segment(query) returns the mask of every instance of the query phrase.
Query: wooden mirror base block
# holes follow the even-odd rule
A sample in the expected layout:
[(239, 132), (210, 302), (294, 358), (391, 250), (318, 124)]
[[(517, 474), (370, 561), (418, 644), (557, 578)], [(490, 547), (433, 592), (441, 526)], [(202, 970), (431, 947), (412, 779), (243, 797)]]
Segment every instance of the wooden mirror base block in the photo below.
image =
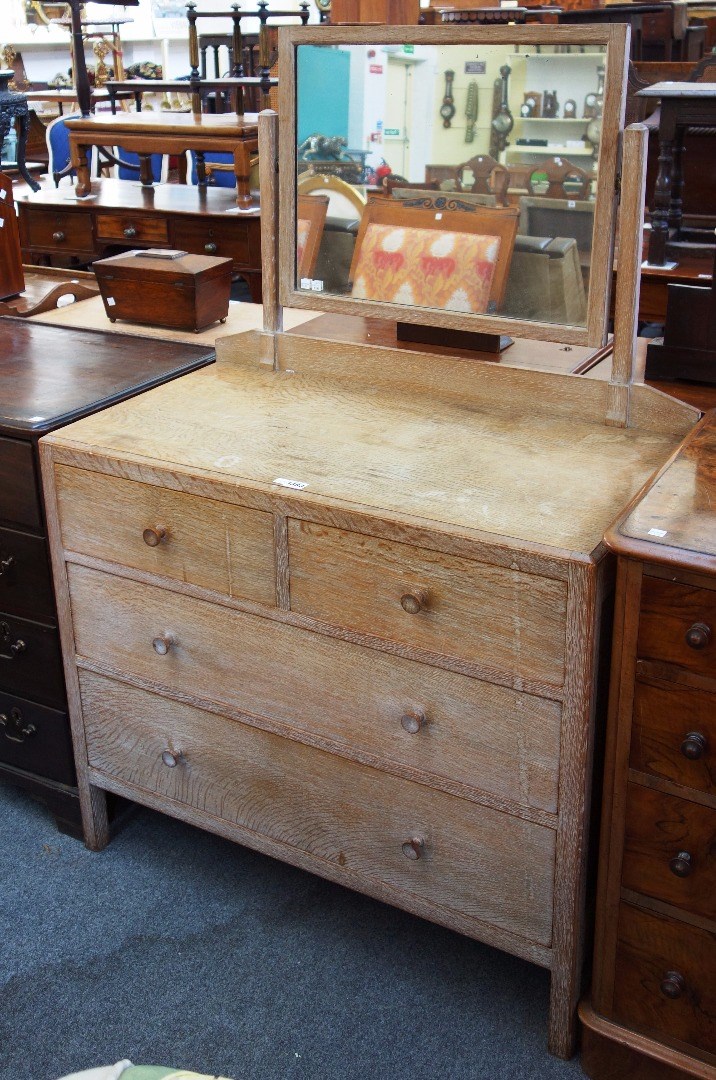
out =
[(488, 360), (494, 358), (514, 343), (513, 339), (507, 335), (472, 332), (410, 323), (397, 322), (397, 340), (422, 344), (437, 345), (452, 349), (461, 349), (483, 354), (480, 358)]

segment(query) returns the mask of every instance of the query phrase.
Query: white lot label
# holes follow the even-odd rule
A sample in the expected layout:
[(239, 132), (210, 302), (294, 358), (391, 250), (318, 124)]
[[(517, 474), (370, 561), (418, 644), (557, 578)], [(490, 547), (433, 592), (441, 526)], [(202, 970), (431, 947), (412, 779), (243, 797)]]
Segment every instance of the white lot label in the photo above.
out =
[(295, 480), (284, 478), (277, 478), (272, 482), (276, 485), (296, 490), (303, 490), (308, 486), (307, 482), (302, 482)]

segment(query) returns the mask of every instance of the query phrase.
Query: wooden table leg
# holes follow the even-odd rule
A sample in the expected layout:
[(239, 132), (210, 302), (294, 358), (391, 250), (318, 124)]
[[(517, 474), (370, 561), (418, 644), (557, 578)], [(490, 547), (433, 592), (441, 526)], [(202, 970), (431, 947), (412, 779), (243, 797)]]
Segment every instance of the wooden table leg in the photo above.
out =
[(138, 154), (139, 158), (139, 176), (142, 187), (149, 188), (153, 187), (154, 181), (151, 157), (150, 153), (142, 152)]
[(666, 247), (669, 231), (669, 216), (672, 194), (674, 147), (677, 133), (674, 113), (665, 99), (661, 104), (661, 120), (659, 130), (659, 147), (658, 172), (655, 184), (653, 204), (651, 210), (651, 232), (648, 257), (649, 264), (662, 265), (666, 262)]
[(251, 151), (249, 140), (237, 143), (233, 151), (234, 160), (234, 169), (237, 179), (237, 205), (242, 208), (252, 207), (252, 200), (250, 188)]
[(681, 230), (683, 206), (682, 194), (683, 186), (682, 156), (684, 149), (684, 141), (686, 133), (686, 129), (680, 126), (676, 128), (673, 158), (673, 170), (671, 186), (671, 195), (668, 219), (669, 229), (675, 229), (678, 238)]
[(70, 132), (69, 140), (70, 146), (70, 164), (76, 175), (75, 193), (79, 198), (91, 194), (91, 185), (90, 166), (86, 152), (92, 148), (80, 142), (80, 136)]

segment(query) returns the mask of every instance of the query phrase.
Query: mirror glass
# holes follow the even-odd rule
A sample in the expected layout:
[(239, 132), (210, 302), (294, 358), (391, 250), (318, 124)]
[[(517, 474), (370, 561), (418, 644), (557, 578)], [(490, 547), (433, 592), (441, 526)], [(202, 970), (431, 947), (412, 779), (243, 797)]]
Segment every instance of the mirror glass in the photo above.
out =
[(296, 49), (296, 130), (297, 188), (295, 285), (301, 291), (463, 313), (500, 315), (504, 318), (585, 327), (587, 314), (606, 55), (605, 45), (417, 44), (298, 45)]

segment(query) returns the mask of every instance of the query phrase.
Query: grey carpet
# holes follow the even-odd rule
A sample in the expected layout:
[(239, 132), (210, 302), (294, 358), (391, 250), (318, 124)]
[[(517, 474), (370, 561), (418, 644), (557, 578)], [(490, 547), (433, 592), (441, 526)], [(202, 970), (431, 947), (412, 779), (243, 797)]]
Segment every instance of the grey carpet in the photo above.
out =
[(583, 1077), (577, 1062), (559, 1062), (545, 1051), (549, 976), (541, 969), (347, 890), (150, 811), (140, 810), (102, 854), (89, 853), (80, 843), (57, 833), (47, 812), (21, 792), (0, 785), (0, 1080), (54, 1080), (65, 1073), (128, 1057), (136, 1063), (174, 1065), (243, 1080), (368, 1080), (557, 1080)]

